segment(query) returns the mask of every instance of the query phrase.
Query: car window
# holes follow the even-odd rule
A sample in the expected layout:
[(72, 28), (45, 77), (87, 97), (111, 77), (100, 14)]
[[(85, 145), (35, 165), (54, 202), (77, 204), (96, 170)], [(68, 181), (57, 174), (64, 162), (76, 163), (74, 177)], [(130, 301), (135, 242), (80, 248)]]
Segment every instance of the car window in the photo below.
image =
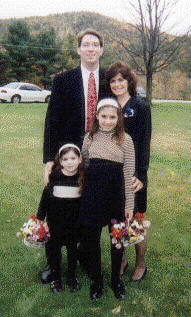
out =
[(41, 90), (38, 86), (34, 85), (30, 85), (30, 90), (37, 91), (41, 91)]
[(30, 87), (27, 85), (21, 85), (19, 89), (22, 90), (30, 90)]

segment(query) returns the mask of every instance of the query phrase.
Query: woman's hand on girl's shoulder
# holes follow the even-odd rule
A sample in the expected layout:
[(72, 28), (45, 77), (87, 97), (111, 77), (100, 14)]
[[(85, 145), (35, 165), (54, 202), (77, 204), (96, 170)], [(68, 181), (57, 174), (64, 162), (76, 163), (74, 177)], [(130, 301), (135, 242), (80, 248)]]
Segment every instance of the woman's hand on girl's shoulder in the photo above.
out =
[(46, 163), (44, 171), (44, 182), (46, 186), (48, 185), (49, 181), (49, 177), (52, 171), (52, 170), (54, 163), (53, 161), (50, 161)]
[(139, 179), (134, 176), (132, 178), (132, 186), (133, 192), (134, 194), (143, 188), (143, 184)]

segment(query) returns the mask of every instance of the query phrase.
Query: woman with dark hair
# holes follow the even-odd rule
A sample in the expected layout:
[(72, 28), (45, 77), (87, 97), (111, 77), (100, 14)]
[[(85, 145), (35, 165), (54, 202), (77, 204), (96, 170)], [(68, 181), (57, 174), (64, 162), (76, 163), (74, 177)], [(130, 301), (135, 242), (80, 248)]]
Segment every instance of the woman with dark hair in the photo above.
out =
[[(132, 185), (135, 195), (135, 201), (134, 214), (137, 212), (142, 213), (146, 213), (147, 203), (147, 172), (149, 165), (150, 150), (151, 130), (151, 113), (149, 105), (143, 100), (137, 96), (137, 77), (130, 67), (121, 61), (118, 61), (111, 65), (106, 73), (106, 79), (107, 87), (112, 94), (116, 97), (119, 104), (121, 105), (123, 114), (125, 131), (131, 136), (134, 143), (135, 151), (135, 173), (132, 179)], [(136, 260), (135, 269), (132, 277), (132, 281), (137, 282), (141, 281), (145, 277), (147, 270), (144, 257), (146, 250), (146, 238), (140, 243), (135, 245), (136, 253)], [(128, 265), (128, 264), (124, 253), (121, 269), (121, 276), (124, 273)]]

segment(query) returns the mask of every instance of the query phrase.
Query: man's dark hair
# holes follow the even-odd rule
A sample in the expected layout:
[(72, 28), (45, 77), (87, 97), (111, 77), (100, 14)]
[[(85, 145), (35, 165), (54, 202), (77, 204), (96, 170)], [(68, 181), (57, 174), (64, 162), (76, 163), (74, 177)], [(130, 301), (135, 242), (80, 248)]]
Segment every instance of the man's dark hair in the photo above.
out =
[(85, 30), (80, 32), (77, 37), (77, 44), (79, 48), (81, 45), (82, 40), (84, 36), (89, 34), (92, 35), (96, 36), (99, 40), (100, 44), (100, 47), (103, 47), (104, 43), (103, 37), (100, 33), (93, 29), (89, 28), (85, 29)]

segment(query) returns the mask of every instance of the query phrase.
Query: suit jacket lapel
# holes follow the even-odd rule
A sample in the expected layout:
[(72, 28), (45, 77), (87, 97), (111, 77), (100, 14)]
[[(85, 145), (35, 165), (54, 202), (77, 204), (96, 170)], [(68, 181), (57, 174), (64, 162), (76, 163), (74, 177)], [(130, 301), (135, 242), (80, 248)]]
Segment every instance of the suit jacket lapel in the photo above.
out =
[(85, 102), (84, 91), (83, 87), (83, 83), (81, 69), (79, 66), (77, 69), (76, 67), (75, 74), (75, 86), (76, 92), (81, 102), (81, 104), (82, 106)]
[(75, 93), (77, 96), (77, 100), (79, 100), (79, 110), (81, 111), (82, 129), (82, 135), (84, 134), (85, 128), (85, 100), (83, 84), (81, 69), (81, 67), (80, 66), (75, 69), (75, 85), (74, 90), (75, 88)]
[(99, 101), (102, 97), (103, 85), (103, 83), (105, 80), (105, 70), (101, 68), (100, 67), (99, 74), (99, 86), (98, 99)]

